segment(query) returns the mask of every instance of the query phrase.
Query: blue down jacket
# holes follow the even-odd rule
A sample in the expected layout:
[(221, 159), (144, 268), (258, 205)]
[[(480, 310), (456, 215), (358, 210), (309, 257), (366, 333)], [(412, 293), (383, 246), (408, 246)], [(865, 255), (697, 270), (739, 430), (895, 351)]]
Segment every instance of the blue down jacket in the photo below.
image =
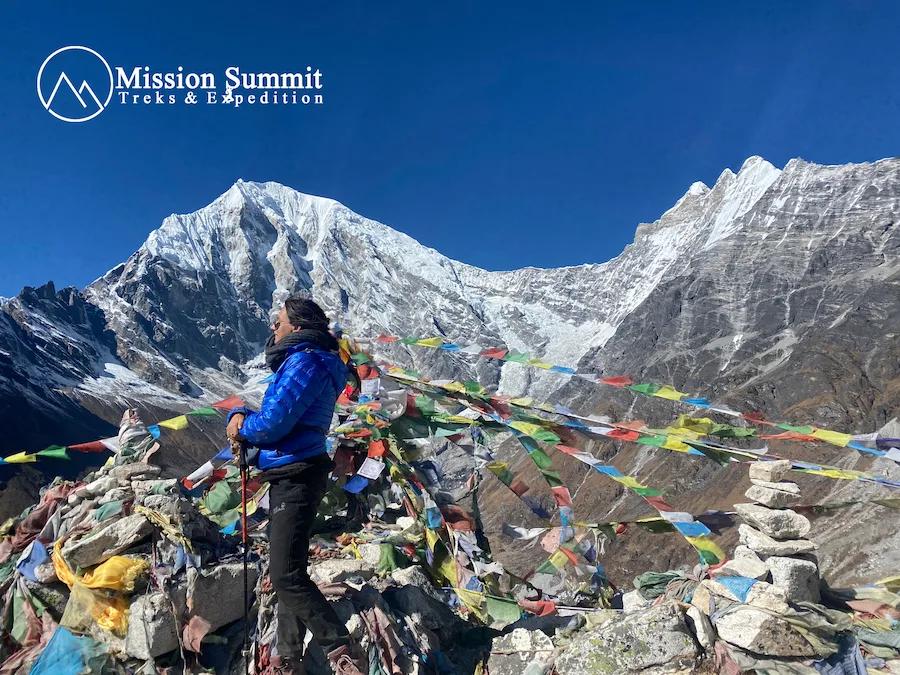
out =
[(229, 412), (229, 419), (235, 414), (243, 412), (246, 416), (239, 433), (249, 444), (260, 449), (257, 465), (263, 470), (284, 466), (326, 452), (325, 439), (333, 416), (336, 400), (346, 384), (349, 371), (336, 353), (325, 351), (310, 343), (299, 343), (291, 349), (266, 390), (259, 413), (246, 408), (236, 408)]

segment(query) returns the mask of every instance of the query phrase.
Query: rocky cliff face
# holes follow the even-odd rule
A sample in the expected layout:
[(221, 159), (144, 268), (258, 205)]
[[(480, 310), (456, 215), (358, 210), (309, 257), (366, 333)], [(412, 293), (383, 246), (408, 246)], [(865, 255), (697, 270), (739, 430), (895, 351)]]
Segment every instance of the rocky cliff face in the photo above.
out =
[[(900, 395), (897, 333), (900, 291), (900, 159), (841, 166), (820, 166), (793, 159), (782, 171), (754, 156), (735, 173), (726, 169), (711, 189), (698, 182), (656, 222), (638, 226), (635, 241), (616, 258), (600, 265), (490, 272), (450, 260), (399, 232), (361, 216), (333, 200), (306, 195), (275, 183), (238, 182), (203, 210), (167, 218), (135, 254), (81, 291), (46, 286), (0, 302), (0, 422), (16, 431), (3, 439), (4, 450), (34, 449), (51, 442), (88, 439), (128, 401), (140, 400), (160, 409), (176, 410), (241, 389), (257, 365), (271, 310), (289, 291), (309, 289), (352, 334), (444, 335), (448, 339), (527, 351), (559, 364), (665, 382), (740, 407), (850, 431), (872, 431), (895, 416)], [(675, 415), (674, 408), (533, 369), (427, 350), (410, 350), (384, 349), (385, 357), (414, 366), (433, 377), (476, 377), (509, 393), (527, 392), (581, 409), (663, 422)], [(729, 505), (742, 487), (723, 470), (695, 459), (610, 444), (596, 450), (698, 508)], [(587, 518), (635, 505), (562, 457), (559, 462), (574, 494), (578, 515)], [(858, 463), (852, 452), (791, 446), (795, 457)], [(484, 496), (523, 520), (499, 489)], [(675, 561), (684, 553), (662, 547), (659, 555)], [(836, 486), (826, 481), (822, 495)]]

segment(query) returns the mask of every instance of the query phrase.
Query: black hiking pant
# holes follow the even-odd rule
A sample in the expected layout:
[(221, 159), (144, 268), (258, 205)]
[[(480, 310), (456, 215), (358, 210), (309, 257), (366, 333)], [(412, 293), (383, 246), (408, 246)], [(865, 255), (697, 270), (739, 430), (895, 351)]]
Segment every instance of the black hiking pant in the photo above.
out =
[(349, 642), (349, 633), (330, 604), (310, 578), (307, 571), (310, 536), (318, 508), (327, 488), (328, 477), (333, 465), (326, 454), (292, 466), (288, 475), (270, 478), (269, 574), (277, 599), (277, 641), (279, 654), (299, 660), (302, 655), (306, 629), (310, 630), (326, 654), (330, 651)]

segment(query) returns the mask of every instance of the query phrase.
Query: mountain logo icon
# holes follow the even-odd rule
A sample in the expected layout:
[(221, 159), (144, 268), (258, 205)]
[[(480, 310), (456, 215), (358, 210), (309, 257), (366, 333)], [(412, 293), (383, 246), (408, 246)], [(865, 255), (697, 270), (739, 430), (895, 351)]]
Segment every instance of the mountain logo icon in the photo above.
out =
[(113, 74), (108, 62), (95, 50), (82, 46), (68, 46), (56, 50), (45, 59), (37, 74), (37, 92), (44, 109), (56, 118), (66, 122), (85, 122), (99, 115), (109, 105), (113, 92)]

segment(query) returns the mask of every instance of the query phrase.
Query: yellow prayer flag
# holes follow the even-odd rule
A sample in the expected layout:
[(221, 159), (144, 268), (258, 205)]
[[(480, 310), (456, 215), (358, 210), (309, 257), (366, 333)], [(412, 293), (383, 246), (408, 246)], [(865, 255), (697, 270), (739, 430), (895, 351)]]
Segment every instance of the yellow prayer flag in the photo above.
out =
[(852, 441), (852, 435), (823, 429), (815, 429), (811, 435), (816, 438), (837, 446), (840, 447), (846, 447), (849, 442)]
[(483, 622), (487, 622), (488, 618), (484, 610), (485, 598), (484, 594), (466, 589), (458, 588), (453, 588), (462, 603)]
[(443, 342), (443, 339), (439, 337), (433, 337), (417, 340), (415, 343), (416, 345), (421, 346), (436, 348), (442, 346)]
[(667, 437), (665, 443), (661, 447), (674, 451), (679, 452), (683, 452), (685, 453), (691, 450), (690, 446), (681, 441), (671, 437)]
[(32, 463), (37, 461), (36, 455), (30, 455), (23, 451), (4, 458), (4, 462), (12, 464), (15, 463)]
[(542, 361), (535, 358), (528, 361), (528, 365), (544, 369), (549, 369), (553, 367), (553, 364)]
[(519, 431), (525, 435), (532, 436), (544, 429), (540, 425), (533, 423), (521, 421), (516, 421), (509, 423), (509, 426), (514, 429)]
[(622, 476), (609, 476), (614, 480), (627, 487), (632, 488), (645, 487), (641, 483), (631, 476), (624, 475)]
[(549, 561), (556, 569), (563, 569), (570, 561), (569, 557), (561, 550), (558, 549), (550, 556)]
[(457, 381), (452, 381), (443, 385), (443, 389), (450, 391), (463, 393), (467, 392), (465, 386), (461, 383)]
[(675, 401), (680, 401), (686, 394), (678, 391), (668, 385), (663, 385), (652, 395), (654, 396)]
[(158, 426), (167, 428), (176, 431), (186, 429), (189, 425), (187, 415), (181, 415), (170, 419), (158, 422)]
[(426, 528), (425, 531), (426, 543), (429, 549), (430, 550), (434, 551), (434, 545), (440, 540), (437, 534), (433, 529)]
[(693, 547), (699, 551), (708, 553), (716, 557), (718, 561), (724, 560), (726, 556), (720, 547), (712, 540), (707, 537), (684, 537)]
[(510, 399), (509, 403), (515, 405), (525, 407), (529, 407), (534, 403), (533, 398), (529, 397), (519, 397), (517, 398)]

